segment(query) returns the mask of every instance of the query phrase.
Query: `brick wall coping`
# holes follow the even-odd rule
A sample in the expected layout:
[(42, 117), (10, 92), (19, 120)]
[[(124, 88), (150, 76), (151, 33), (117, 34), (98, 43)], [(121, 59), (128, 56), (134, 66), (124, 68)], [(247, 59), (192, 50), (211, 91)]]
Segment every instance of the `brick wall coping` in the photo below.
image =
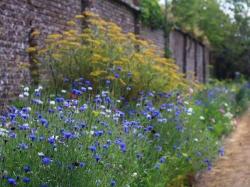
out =
[(136, 0), (116, 0), (114, 1), (118, 1), (130, 8), (137, 12), (141, 11), (140, 10), (138, 3), (138, 1)]

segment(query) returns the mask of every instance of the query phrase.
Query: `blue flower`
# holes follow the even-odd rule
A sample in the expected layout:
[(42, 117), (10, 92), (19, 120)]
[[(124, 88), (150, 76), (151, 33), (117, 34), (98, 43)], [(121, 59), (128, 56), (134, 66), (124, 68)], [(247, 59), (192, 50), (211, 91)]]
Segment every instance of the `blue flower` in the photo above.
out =
[(96, 146), (92, 146), (94, 145), (90, 146), (89, 145), (89, 150), (93, 152), (96, 152)]
[(40, 121), (40, 122), (43, 126), (48, 127), (48, 122), (45, 118), (41, 118)]
[(29, 183), (31, 181), (30, 178), (26, 177), (24, 177), (22, 181), (25, 183)]
[(36, 137), (36, 135), (34, 134), (30, 134), (29, 137), (31, 141), (35, 141)]
[(8, 183), (11, 185), (16, 186), (17, 184), (16, 180), (12, 178), (8, 178)]
[(56, 140), (54, 136), (52, 136), (48, 138), (48, 142), (51, 144), (55, 144)]
[(120, 145), (120, 149), (122, 152), (126, 152), (126, 144), (123, 142), (121, 142)]
[(101, 156), (96, 154), (94, 157), (97, 163), (98, 162), (101, 160)]
[(28, 145), (24, 143), (20, 143), (19, 146), (19, 147), (21, 150), (25, 150), (28, 149)]
[(51, 158), (47, 157), (43, 157), (42, 160), (42, 164), (48, 166), (46, 165), (50, 165), (52, 161)]
[(164, 163), (166, 160), (166, 156), (162, 156), (160, 159), (160, 163)]
[(73, 138), (73, 134), (70, 132), (66, 132), (68, 131), (64, 132), (63, 131), (63, 136), (66, 140), (67, 139)]
[(80, 169), (81, 168), (85, 167), (86, 164), (84, 162), (80, 162), (79, 167), (80, 165)]
[(115, 78), (119, 78), (120, 76), (118, 73), (114, 73)]
[(31, 170), (30, 166), (26, 165), (23, 167), (24, 172), (27, 173), (31, 171)]
[(111, 185), (112, 187), (116, 186), (116, 182), (113, 178), (111, 181)]

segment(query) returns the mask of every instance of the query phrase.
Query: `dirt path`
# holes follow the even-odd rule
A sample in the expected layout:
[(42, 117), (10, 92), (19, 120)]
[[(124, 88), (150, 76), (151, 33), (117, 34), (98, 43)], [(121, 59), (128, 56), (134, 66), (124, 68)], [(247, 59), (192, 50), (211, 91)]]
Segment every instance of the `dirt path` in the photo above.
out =
[(250, 187), (250, 109), (246, 115), (245, 115), (238, 121), (236, 130), (225, 142), (225, 156), (220, 158), (215, 162), (212, 170), (204, 173), (199, 177), (198, 182), (194, 187)]

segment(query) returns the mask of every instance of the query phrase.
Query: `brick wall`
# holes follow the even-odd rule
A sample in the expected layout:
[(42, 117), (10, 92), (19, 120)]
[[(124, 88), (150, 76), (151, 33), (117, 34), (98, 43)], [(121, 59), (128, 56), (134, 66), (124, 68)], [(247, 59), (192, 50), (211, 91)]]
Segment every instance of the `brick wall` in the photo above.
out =
[(137, 9), (133, 5), (132, 0), (126, 0), (121, 1), (113, 0), (95, 0), (93, 1), (92, 1), (90, 6), (91, 6), (90, 10), (96, 13), (106, 20), (112, 21), (113, 22), (117, 24), (124, 29), (122, 31), (135, 33), (136, 31), (137, 18), (138, 13)]
[(19, 93), (20, 84), (26, 83), (30, 81), (29, 71), (23, 69), (23, 65), (30, 63), (29, 55), (25, 51), (29, 46), (30, 34), (32, 29), (36, 29), (40, 30), (41, 34), (37, 41), (37, 45), (41, 45), (47, 34), (62, 31), (67, 27), (66, 22), (81, 12), (81, 2), (78, 0), (42, 0), (2, 0), (0, 3), (0, 71), (0, 99), (5, 100), (6, 98), (10, 99)]
[(140, 29), (140, 37), (143, 39), (148, 40), (152, 42), (157, 46), (159, 53), (163, 55), (165, 51), (165, 40), (164, 33), (162, 29), (153, 29), (142, 25)]
[(180, 68), (180, 72), (184, 73), (188, 79), (193, 80), (195, 79), (199, 82), (207, 82), (208, 80), (209, 71), (208, 67), (209, 61), (209, 51), (207, 47), (190, 35), (181, 31), (178, 29), (174, 29), (170, 34), (169, 40), (169, 44), (171, 52), (171, 55), (175, 62)]

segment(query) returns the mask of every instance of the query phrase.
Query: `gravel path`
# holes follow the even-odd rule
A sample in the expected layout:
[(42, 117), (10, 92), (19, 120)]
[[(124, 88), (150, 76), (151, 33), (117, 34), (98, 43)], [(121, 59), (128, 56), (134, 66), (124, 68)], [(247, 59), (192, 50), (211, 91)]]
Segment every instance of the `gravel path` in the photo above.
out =
[(220, 158), (214, 163), (214, 167), (211, 171), (207, 171), (201, 174), (195, 187), (250, 187), (250, 111), (241, 118), (237, 123), (236, 131), (225, 141), (225, 156)]

